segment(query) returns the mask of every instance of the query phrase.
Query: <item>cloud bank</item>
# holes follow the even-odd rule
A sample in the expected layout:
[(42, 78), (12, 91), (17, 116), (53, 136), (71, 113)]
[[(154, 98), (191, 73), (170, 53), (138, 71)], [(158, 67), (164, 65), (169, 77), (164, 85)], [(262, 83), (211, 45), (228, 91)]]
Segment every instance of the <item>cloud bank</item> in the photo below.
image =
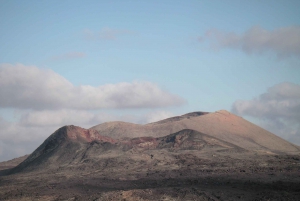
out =
[(264, 93), (252, 100), (240, 100), (235, 102), (232, 107), (233, 112), (239, 115), (243, 115), (250, 116), (261, 120), (262, 126), (276, 134), (277, 134), (288, 140), (300, 145), (300, 85), (292, 83), (286, 82), (275, 85), (269, 88), (266, 93)]
[(14, 65), (8, 64), (2, 64), (0, 67), (0, 107), (5, 108), (38, 109), (58, 109), (62, 108), (81, 109), (121, 108), (153, 108), (180, 105), (185, 102), (182, 98), (159, 88), (156, 84), (149, 82), (133, 82), (131, 83), (125, 82), (114, 84), (108, 84), (96, 87), (88, 85), (75, 86), (63, 77), (51, 70), (38, 68), (33, 66), (25, 66), (21, 64)]
[[(34, 66), (27, 66), (20, 64), (13, 65), (9, 64), (0, 64), (0, 110), (4, 108), (6, 109), (0, 116), (0, 161), (7, 160), (30, 153), (36, 148), (51, 134), (59, 128), (65, 125), (75, 125), (88, 128), (101, 123), (109, 121), (123, 121), (139, 123), (147, 123), (165, 118), (173, 115), (165, 111), (157, 110), (157, 108), (180, 105), (185, 103), (185, 100), (178, 96), (170, 93), (151, 82), (125, 82), (114, 84), (108, 84), (96, 87), (88, 85), (75, 86), (62, 76), (49, 69), (41, 69)], [(98, 110), (103, 109), (131, 109), (133, 108), (151, 108), (151, 112), (137, 115), (123, 114), (115, 114)], [(7, 110), (15, 113), (14, 118), (10, 119), (5, 116)]]
[(292, 56), (300, 57), (300, 26), (294, 26), (284, 27), (269, 31), (259, 26), (254, 26), (245, 32), (246, 33), (239, 34), (232, 32), (228, 33), (215, 29), (208, 30), (204, 36), (199, 37), (199, 41), (209, 41), (211, 46), (215, 49), (226, 48), (241, 50), (249, 54), (254, 53), (274, 52), (280, 58)]

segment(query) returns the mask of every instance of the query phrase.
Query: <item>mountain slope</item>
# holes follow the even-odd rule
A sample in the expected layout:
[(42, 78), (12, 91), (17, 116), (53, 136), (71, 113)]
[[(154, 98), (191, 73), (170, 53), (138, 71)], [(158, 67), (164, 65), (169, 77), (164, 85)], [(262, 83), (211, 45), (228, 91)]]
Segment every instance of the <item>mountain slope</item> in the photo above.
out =
[(73, 166), (76, 170), (82, 166), (93, 168), (97, 164), (103, 162), (103, 159), (120, 158), (131, 160), (135, 160), (127, 155), (133, 152), (137, 153), (141, 153), (146, 150), (152, 150), (156, 152), (163, 149), (169, 152), (184, 150), (209, 151), (227, 150), (230, 149), (243, 150), (242, 148), (199, 132), (193, 130), (187, 129), (162, 137), (157, 138), (151, 137), (141, 137), (128, 139), (118, 140), (100, 135), (96, 130), (89, 130), (74, 126), (66, 126), (59, 129), (48, 138), (25, 160), (19, 165), (12, 169), (11, 173), (20, 172), (24, 170), (29, 171), (33, 170), (44, 171), (65, 167), (69, 168)]
[[(194, 150), (200, 153), (226, 152), (248, 152), (268, 154), (272, 153), (278, 154), (282, 153), (287, 154), (299, 154), (299, 147), (292, 144), (261, 128), (241, 118), (226, 111), (219, 111), (214, 113), (207, 113), (199, 112), (191, 113), (178, 117), (174, 117), (150, 124), (142, 125), (120, 122), (110, 122), (98, 125), (90, 129), (85, 129), (75, 126), (65, 126), (57, 130), (48, 138), (23, 162), (11, 170), (11, 173), (23, 171), (37, 170), (41, 171), (65, 167), (79, 169), (82, 167), (89, 168), (96, 168), (97, 164), (103, 167), (103, 161), (109, 161), (113, 158), (119, 158), (117, 161), (122, 161), (121, 164), (125, 164), (129, 161), (135, 161), (130, 154), (143, 152), (145, 150), (152, 150), (156, 153), (163, 149), (167, 153), (175, 151)], [(172, 162), (173, 157), (169, 157)], [(118, 162), (113, 165), (118, 165)]]
[(98, 125), (91, 128), (98, 131), (101, 135), (116, 138), (122, 138), (126, 137), (130, 138), (134, 137), (147, 136), (160, 137), (174, 133), (184, 129), (191, 129), (211, 136), (224, 141), (244, 148), (248, 150), (266, 151), (290, 153), (299, 153), (299, 147), (290, 143), (275, 135), (251, 123), (242, 118), (228, 112), (229, 111), (221, 110), (213, 113), (205, 113), (199, 112), (191, 113), (178, 117), (171, 118), (157, 122), (144, 125), (140, 125), (122, 122), (110, 122)]
[(99, 135), (98, 131), (85, 129), (75, 126), (64, 126), (56, 131), (45, 140), (33, 153), (29, 155), (27, 159), (11, 170), (12, 173), (21, 171), (24, 169), (28, 170), (37, 169), (41, 170), (46, 169), (56, 168), (56, 167), (69, 164), (73, 161), (75, 161), (83, 155), (87, 148), (89, 144), (95, 141), (99, 143), (108, 143), (113, 144), (117, 141), (111, 138)]
[[(0, 200), (129, 200), (254, 200), (299, 200), (300, 194), (299, 181), (300, 156), (298, 147), (237, 116), (224, 111), (220, 111), (213, 113), (207, 113), (197, 112), (170, 118), (150, 124), (140, 125), (122, 122), (109, 122), (96, 126), (92, 129), (85, 129), (75, 126), (65, 126), (57, 130), (44, 141), (37, 149), (15, 168), (0, 170)], [(11, 161), (5, 164), (17, 164), (19, 160)]]

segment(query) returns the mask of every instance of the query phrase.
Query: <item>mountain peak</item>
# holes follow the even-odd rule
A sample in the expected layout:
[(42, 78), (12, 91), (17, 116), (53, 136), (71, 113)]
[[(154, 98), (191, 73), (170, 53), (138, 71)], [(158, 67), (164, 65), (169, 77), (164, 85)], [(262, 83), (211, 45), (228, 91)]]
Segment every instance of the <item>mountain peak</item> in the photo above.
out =
[(216, 113), (229, 114), (233, 114), (228, 111), (223, 109), (221, 110), (216, 111)]
[(193, 112), (185, 114), (184, 115), (171, 117), (163, 120), (151, 123), (149, 124), (160, 124), (170, 122), (179, 121), (183, 119), (188, 119), (194, 117), (196, 117), (204, 115), (209, 114), (209, 112), (195, 111), (197, 112)]
[(116, 139), (140, 137), (144, 136), (161, 137), (186, 129), (191, 129), (210, 136), (246, 149), (254, 151), (273, 151), (277, 153), (281, 152), (297, 153), (299, 152), (299, 148), (262, 128), (240, 117), (225, 110), (221, 110), (214, 112), (200, 112), (200, 111), (188, 113), (183, 115), (169, 118), (156, 122), (143, 125), (126, 123), (122, 124), (101, 124), (92, 128), (93, 129), (98, 131), (102, 135), (111, 137)]

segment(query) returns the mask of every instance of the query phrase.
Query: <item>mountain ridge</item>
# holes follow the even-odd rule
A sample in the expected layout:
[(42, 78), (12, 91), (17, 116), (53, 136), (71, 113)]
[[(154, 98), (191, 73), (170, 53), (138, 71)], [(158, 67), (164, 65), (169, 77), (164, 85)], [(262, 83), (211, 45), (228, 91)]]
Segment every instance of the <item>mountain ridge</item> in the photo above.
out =
[[(199, 112), (195, 112), (180, 116), (173, 117), (153, 123), (142, 125), (123, 122), (108, 122), (91, 127), (90, 129), (96, 130), (103, 135), (119, 139), (120, 138), (128, 138), (144, 136), (160, 137), (186, 129), (192, 129), (221, 139), (233, 143), (238, 146), (240, 145), (248, 149), (259, 149), (264, 150), (264, 148), (280, 152), (299, 152), (299, 147), (290, 143), (262, 128), (248, 121), (225, 110), (220, 110), (213, 113)], [(190, 114), (197, 114), (197, 113), (201, 115), (187, 115)]]
[[(160, 121), (149, 124), (142, 125), (123, 122), (108, 122), (86, 129), (72, 125), (62, 127), (57, 130), (51, 135), (31, 154), (21, 163), (10, 171), (13, 173), (20, 172), (24, 170), (29, 170), (49, 168), (79, 164), (86, 159), (95, 161), (99, 160), (99, 154), (104, 155), (111, 151), (117, 153), (117, 155), (126, 155), (129, 150), (137, 150), (166, 149), (170, 151), (175, 150), (194, 150), (203, 151), (207, 150), (218, 151), (233, 150), (257, 152), (268, 154), (299, 153), (298, 147), (255, 125), (241, 118), (226, 111), (222, 110), (214, 113), (198, 112), (189, 113), (181, 116), (173, 117)], [(265, 146), (266, 142), (270, 143)]]
[[(98, 154), (103, 155), (111, 151), (119, 150), (119, 154), (126, 154), (127, 151), (134, 150), (138, 151), (149, 150), (155, 150), (166, 149), (170, 151), (189, 150), (208, 151), (212, 149), (217, 150), (224, 150), (237, 149), (240, 151), (246, 151), (241, 147), (237, 146), (191, 129), (184, 129), (178, 132), (162, 137), (154, 137), (146, 136), (127, 139), (115, 139), (105, 136), (101, 136), (97, 131), (85, 129), (72, 125), (68, 126), (65, 126), (59, 129), (48, 138), (31, 154), (24, 161), (14, 168), (10, 173), (16, 173), (24, 171), (29, 171), (47, 168), (49, 169), (58, 167), (83, 163), (87, 160), (98, 160)], [(94, 151), (92, 149), (97, 150), (95, 154), (87, 154)]]

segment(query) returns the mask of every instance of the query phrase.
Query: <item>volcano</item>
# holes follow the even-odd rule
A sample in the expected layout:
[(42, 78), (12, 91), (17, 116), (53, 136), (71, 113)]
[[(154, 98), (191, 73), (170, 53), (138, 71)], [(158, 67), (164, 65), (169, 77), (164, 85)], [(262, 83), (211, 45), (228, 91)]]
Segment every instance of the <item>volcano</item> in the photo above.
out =
[(295, 153), (299, 152), (299, 147), (294, 145), (271, 133), (257, 126), (242, 118), (224, 110), (221, 110), (213, 113), (203, 112), (195, 112), (176, 117), (174, 117), (157, 122), (144, 125), (140, 125), (123, 122), (108, 122), (92, 127), (91, 129), (98, 131), (101, 135), (116, 138), (149, 136), (160, 137), (174, 133), (184, 129), (191, 129), (206, 134), (210, 136), (249, 150), (256, 151), (260, 150), (263, 151), (267, 151), (287, 153)]
[[(168, 200), (219, 200), (236, 199), (249, 200), (254, 197), (277, 198), (288, 197), (292, 200), (300, 197), (300, 148), (228, 111), (222, 110), (213, 113), (203, 112), (194, 112), (143, 125), (121, 122), (108, 122), (86, 129), (71, 125), (60, 128), (51, 135), (31, 154), (17, 166), (2, 171), (0, 179), (1, 199), (14, 199), (83, 200), (132, 200), (162, 200), (164, 195)], [(236, 187), (229, 191), (228, 187)], [(281, 193), (288, 190), (289, 194)]]

